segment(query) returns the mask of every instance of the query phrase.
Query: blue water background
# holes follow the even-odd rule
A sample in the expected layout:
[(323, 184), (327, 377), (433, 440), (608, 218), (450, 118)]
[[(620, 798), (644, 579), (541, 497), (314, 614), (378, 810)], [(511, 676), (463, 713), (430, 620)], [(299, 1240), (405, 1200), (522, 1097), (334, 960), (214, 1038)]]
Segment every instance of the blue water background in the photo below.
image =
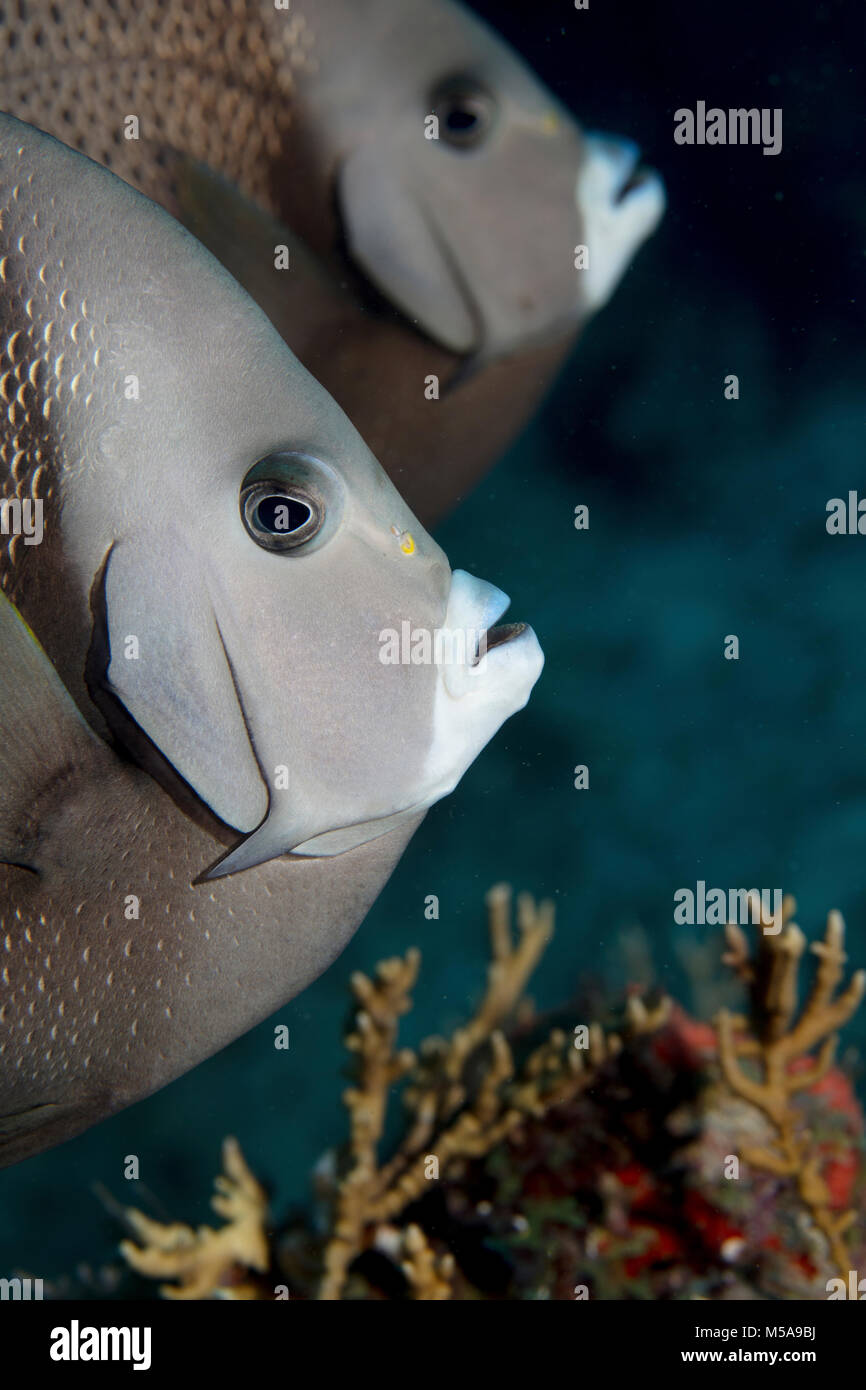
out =
[[(453, 1028), (478, 994), (487, 959), (482, 900), (486, 887), (503, 878), (557, 902), (559, 929), (531, 989), (540, 1004), (556, 1004), (588, 973), (621, 989), (632, 967), (621, 933), (641, 923), (659, 983), (689, 1000), (672, 914), (675, 889), (694, 885), (783, 887), (797, 894), (803, 927), (816, 928), (830, 906), (846, 913), (854, 962), (866, 963), (866, 621), (863, 614), (866, 537), (828, 537), (825, 503), (865, 485), (863, 273), (866, 214), (857, 6), (819, 5), (601, 5), (577, 14), (564, 1), (487, 10), (587, 124), (634, 136), (666, 175), (671, 207), (662, 229), (629, 271), (613, 302), (588, 330), (542, 414), (487, 481), (437, 534), (453, 563), (502, 585), (539, 634), (548, 663), (529, 707), (505, 727), (448, 800), (434, 808), (354, 942), (325, 976), (271, 1020), (163, 1092), (63, 1147), (0, 1174), (0, 1274), (19, 1266), (47, 1278), (110, 1258), (119, 1232), (91, 1191), (101, 1181), (122, 1201), (158, 1199), (161, 1213), (201, 1222), (224, 1134), (237, 1134), (254, 1169), (272, 1185), (276, 1212), (309, 1202), (311, 1165), (345, 1135), (341, 1044), (350, 974), (413, 944), (422, 947), (423, 967), (405, 1040)], [(784, 151), (773, 159), (752, 148), (683, 149), (672, 142), (673, 110), (701, 99), (721, 105), (782, 106)], [(140, 1155), (142, 1185), (121, 1179), (126, 1154)], [(572, 513), (579, 502), (590, 507), (590, 531), (575, 532)], [(288, 1053), (272, 1047), (277, 1020), (291, 1028)], [(722, 659), (727, 634), (740, 637), (740, 661)], [(722, 396), (727, 373), (740, 377), (740, 401)], [(590, 767), (589, 791), (572, 787), (577, 763)], [(424, 920), (426, 895), (440, 897), (439, 921)]]

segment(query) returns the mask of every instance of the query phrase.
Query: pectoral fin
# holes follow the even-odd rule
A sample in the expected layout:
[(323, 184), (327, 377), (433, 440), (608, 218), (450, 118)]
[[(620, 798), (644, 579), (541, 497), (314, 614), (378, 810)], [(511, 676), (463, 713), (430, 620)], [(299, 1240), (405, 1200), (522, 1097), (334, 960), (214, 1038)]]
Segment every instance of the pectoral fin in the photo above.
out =
[(104, 746), (82, 717), (40, 644), (10, 600), (0, 592), (0, 861), (17, 864), (28, 858), (28, 820), (36, 796), (59, 775), (104, 752)]
[(108, 641), (108, 665), (102, 678), (104, 686), (195, 793), (222, 821), (245, 832), (260, 824), (268, 807), (268, 793), (259, 771), (218, 624), (197, 557), (188, 555), (183, 538), (169, 525), (146, 545), (119, 544), (108, 557), (103, 582), (104, 619)]
[(4, 1113), (0, 1109), (0, 1168), (12, 1165), (44, 1149), (73, 1137), (99, 1118), (104, 1118), (116, 1108), (108, 1096), (82, 1096), (74, 1102), (47, 1102)]
[(352, 257), (378, 289), (427, 335), (454, 352), (466, 353), (479, 346), (480, 324), (470, 293), (454, 259), (413, 188), (390, 165), (385, 156), (373, 145), (360, 147), (344, 163), (339, 174), (338, 193), (346, 243)]

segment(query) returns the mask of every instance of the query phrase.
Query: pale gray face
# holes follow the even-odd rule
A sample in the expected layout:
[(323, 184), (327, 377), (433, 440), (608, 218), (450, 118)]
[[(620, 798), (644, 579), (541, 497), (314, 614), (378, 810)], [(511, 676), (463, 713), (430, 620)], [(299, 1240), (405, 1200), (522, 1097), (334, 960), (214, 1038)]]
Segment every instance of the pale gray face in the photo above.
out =
[[(431, 337), (456, 352), (496, 356), (571, 329), (606, 301), (636, 249), (657, 225), (665, 203), (660, 179), (639, 167), (637, 146), (625, 141), (586, 135), (514, 53), (466, 10), (448, 0), (363, 0), (348, 5), (325, 0), (304, 9), (322, 55), (320, 72), (300, 79), (306, 118), (319, 150), (319, 165), (335, 177), (343, 238), (350, 255), (378, 289)], [(577, 246), (588, 246), (588, 265), (575, 266)]]
[(462, 682), (440, 664), (382, 661), (383, 632), (436, 631), (445, 620), (481, 632), (503, 612), (499, 592), (464, 575), (454, 587), (446, 557), (418, 524), (351, 425), (226, 272), (168, 216), (103, 170), (35, 132), (0, 117), (0, 179), (25, 189), (3, 223), (8, 312), (19, 316), (33, 376), (48, 406), (60, 468), (57, 509), (45, 522), (60, 528), (66, 576), (52, 601), (75, 609), (97, 587), (96, 606), (109, 650), (104, 685), (182, 778), (222, 821), (252, 836), (219, 869), (224, 873), (289, 851), (335, 853), (373, 837), (448, 791), (504, 718), (524, 703), (542, 663), (531, 629), (495, 647), (473, 675), (475, 649), (465, 651)]

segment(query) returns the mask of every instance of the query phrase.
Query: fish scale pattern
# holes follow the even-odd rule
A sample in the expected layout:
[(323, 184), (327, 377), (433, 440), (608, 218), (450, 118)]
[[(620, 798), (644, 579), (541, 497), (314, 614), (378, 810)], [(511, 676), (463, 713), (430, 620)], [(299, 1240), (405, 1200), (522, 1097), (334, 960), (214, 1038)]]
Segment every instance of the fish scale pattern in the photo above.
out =
[[(22, 164), (20, 149), (12, 142), (0, 143), (0, 498), (40, 498), (50, 508), (64, 460), (67, 430), (82, 427), (81, 414), (90, 406), (94, 373), (101, 359), (96, 337), (97, 326), (86, 301), (72, 292), (66, 276), (59, 229), (51, 220), (52, 202), (39, 183), (46, 175)], [(23, 542), (19, 535), (0, 536), (0, 586), (14, 599)]]
[[(162, 0), (138, 7), (130, 0), (9, 0), (0, 6), (0, 107), (84, 152), (157, 201), (166, 202), (165, 152), (176, 149), (210, 166), (271, 212), (275, 210), (271, 193), (273, 170), (292, 120), (292, 97), (298, 70), (315, 70), (315, 37), (307, 18), (291, 9), (277, 10), (272, 0)], [(138, 139), (127, 138), (126, 117), (138, 117)]]

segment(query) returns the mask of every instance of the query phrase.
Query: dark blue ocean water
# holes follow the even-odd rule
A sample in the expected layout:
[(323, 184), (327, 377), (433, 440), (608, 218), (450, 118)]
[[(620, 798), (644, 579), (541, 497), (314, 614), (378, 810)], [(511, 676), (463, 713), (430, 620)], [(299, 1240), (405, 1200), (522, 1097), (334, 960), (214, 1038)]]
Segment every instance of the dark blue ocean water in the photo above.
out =
[[(546, 2), (485, 8), (587, 124), (637, 138), (666, 177), (671, 207), (662, 228), (631, 268), (612, 303), (588, 331), (539, 419), (438, 536), (453, 563), (500, 584), (539, 633), (548, 663), (529, 707), (504, 728), (449, 799), (434, 808), (358, 936), (328, 974), (277, 1016), (290, 1027), (291, 1049), (275, 1053), (271, 1020), (165, 1091), (61, 1148), (0, 1174), (0, 1274), (18, 1265), (46, 1278), (110, 1256), (118, 1232), (90, 1190), (100, 1180), (122, 1201), (145, 1199), (121, 1178), (124, 1154), (139, 1154), (145, 1187), (178, 1219), (202, 1221), (223, 1134), (237, 1134), (255, 1170), (273, 1185), (276, 1211), (308, 1201), (310, 1168), (321, 1152), (343, 1139), (341, 1039), (349, 975), (413, 944), (422, 947), (423, 967), (406, 1039), (451, 1028), (477, 995), (487, 958), (482, 899), (487, 886), (504, 878), (558, 902), (558, 932), (531, 990), (540, 1004), (555, 1004), (590, 974), (619, 989), (634, 967), (621, 933), (641, 923), (658, 981), (690, 1000), (673, 921), (673, 893), (685, 885), (782, 887), (798, 896), (802, 926), (816, 929), (831, 906), (846, 913), (853, 962), (866, 964), (866, 537), (826, 534), (827, 499), (865, 488), (863, 285), (866, 210), (861, 18), (851, 4), (614, 5), (593, 0), (587, 13)], [(773, 159), (754, 148), (684, 148), (673, 144), (673, 110), (700, 100), (721, 105), (782, 106), (785, 148)], [(572, 513), (579, 502), (590, 506), (590, 531), (575, 532)], [(573, 789), (574, 765), (589, 765), (590, 790)], [(727, 634), (740, 637), (739, 661), (722, 658)], [(439, 895), (440, 920), (424, 920), (424, 898)], [(723, 399), (728, 373), (739, 376), (740, 400)]]

